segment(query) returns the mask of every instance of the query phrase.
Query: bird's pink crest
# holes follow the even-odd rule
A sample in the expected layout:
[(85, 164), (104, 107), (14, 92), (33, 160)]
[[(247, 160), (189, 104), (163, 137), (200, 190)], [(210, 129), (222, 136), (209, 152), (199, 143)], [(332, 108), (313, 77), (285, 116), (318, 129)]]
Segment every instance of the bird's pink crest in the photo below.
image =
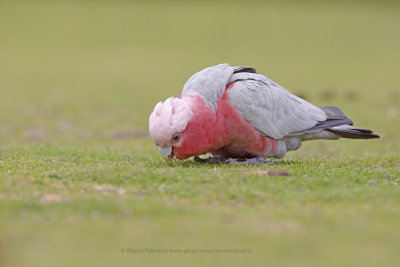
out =
[(192, 97), (188, 96), (180, 98), (169, 98), (163, 102), (159, 102), (155, 107), (150, 117), (149, 122), (149, 129), (150, 135), (154, 142), (158, 145), (164, 147), (171, 146), (171, 138), (175, 133), (179, 133), (184, 131), (188, 123), (192, 118), (193, 114), (192, 105)]

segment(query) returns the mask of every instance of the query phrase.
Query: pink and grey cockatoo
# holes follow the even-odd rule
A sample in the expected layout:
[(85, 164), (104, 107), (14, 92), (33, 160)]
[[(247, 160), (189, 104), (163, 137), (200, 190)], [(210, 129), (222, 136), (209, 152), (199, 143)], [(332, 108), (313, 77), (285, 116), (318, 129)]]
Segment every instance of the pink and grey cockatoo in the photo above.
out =
[(230, 66), (227, 63), (209, 67), (193, 75), (185, 84), (180, 96), (176, 98), (172, 97), (156, 105), (149, 119), (149, 126), (150, 136), (158, 147), (162, 156), (167, 159), (186, 159), (190, 157), (210, 153), (217, 158), (202, 159), (194, 158), (201, 162), (220, 162), (239, 163), (228, 158), (235, 158), (250, 159), (244, 163), (264, 164), (266, 158), (283, 158), (287, 151), (295, 150), (299, 148), (302, 142), (307, 140), (349, 138), (360, 139), (379, 138), (371, 130), (355, 127), (352, 122), (338, 108), (329, 106), (319, 108), (293, 94), (267, 77), (257, 73), (255, 69), (246, 67)]

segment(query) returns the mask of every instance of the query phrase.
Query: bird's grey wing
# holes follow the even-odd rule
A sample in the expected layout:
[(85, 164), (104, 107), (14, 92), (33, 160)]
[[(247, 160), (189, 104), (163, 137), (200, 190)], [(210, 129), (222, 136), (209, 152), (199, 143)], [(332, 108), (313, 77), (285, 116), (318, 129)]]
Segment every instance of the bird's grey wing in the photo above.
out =
[(209, 67), (200, 71), (192, 76), (185, 84), (182, 91), (181, 96), (192, 94), (199, 94), (207, 103), (211, 105), (214, 112), (217, 108), (217, 99), (223, 98), (222, 96), (228, 83), (230, 78), (234, 72), (235, 68), (226, 64), (220, 64), (215, 66)]
[(232, 87), (228, 89), (227, 100), (243, 118), (262, 134), (276, 139), (280, 139), (286, 136), (290, 135), (290, 133), (308, 129), (314, 126), (319, 122), (326, 120), (326, 115), (324, 111), (308, 102), (292, 94), (286, 89), (264, 76), (256, 73), (242, 72), (232, 74), (230, 82), (234, 82)]

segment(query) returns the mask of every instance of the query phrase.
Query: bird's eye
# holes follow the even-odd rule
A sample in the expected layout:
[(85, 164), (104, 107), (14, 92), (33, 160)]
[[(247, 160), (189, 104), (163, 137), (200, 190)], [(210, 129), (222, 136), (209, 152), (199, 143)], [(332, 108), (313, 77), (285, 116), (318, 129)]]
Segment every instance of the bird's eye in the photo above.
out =
[(179, 132), (175, 133), (175, 135), (174, 133), (171, 139), (171, 142), (174, 143), (175, 143), (179, 141), (182, 135), (182, 132), (177, 133)]

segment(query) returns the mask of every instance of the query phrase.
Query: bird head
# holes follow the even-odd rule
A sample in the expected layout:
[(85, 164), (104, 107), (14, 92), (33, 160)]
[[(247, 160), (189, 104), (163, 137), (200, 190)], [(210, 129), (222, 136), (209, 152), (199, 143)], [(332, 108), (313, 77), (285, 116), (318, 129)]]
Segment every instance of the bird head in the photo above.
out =
[(175, 98), (171, 97), (163, 102), (159, 102), (155, 107), (149, 119), (149, 128), (150, 136), (158, 147), (161, 154), (164, 158), (169, 159), (175, 158), (173, 148), (182, 145), (182, 140), (183, 133), (187, 126), (193, 115), (192, 105), (193, 107), (193, 100), (191, 97)]
[(203, 102), (200, 96), (196, 95), (188, 95), (178, 98), (169, 98), (163, 102), (159, 102), (155, 107), (149, 119), (149, 133), (154, 142), (158, 147), (161, 154), (165, 159), (184, 159), (207, 152), (206, 150), (208, 141), (207, 133), (204, 126), (210, 119), (211, 108)]

